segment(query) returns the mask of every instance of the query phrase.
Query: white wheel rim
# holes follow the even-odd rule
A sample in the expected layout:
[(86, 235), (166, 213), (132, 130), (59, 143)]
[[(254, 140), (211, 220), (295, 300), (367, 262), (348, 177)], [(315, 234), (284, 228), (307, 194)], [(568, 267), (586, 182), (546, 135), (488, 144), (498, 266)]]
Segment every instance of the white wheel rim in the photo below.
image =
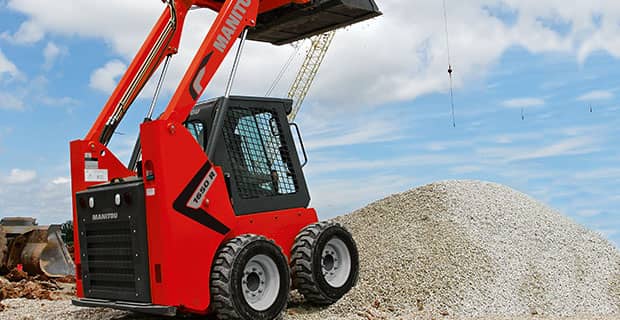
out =
[(321, 263), (322, 267), (322, 273), (327, 283), (334, 288), (339, 288), (345, 285), (351, 273), (351, 258), (349, 250), (345, 243), (341, 239), (335, 238), (327, 242), (323, 250)]
[(269, 256), (260, 254), (255, 256), (246, 263), (242, 280), (242, 284), (243, 296), (250, 307), (257, 311), (264, 311), (270, 308), (275, 302), (278, 296), (280, 288), (280, 275), (276, 263)]

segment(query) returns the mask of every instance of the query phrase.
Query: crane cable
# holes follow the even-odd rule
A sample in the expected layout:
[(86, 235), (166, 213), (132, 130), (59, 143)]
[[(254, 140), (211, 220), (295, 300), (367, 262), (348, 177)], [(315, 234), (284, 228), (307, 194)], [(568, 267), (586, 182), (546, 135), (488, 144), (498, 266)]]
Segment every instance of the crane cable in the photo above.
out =
[(266, 96), (270, 96), (277, 86), (284, 75), (299, 52), (302, 45), (298, 43), (294, 50), (291, 54), (286, 62), (283, 66), (266, 93)]
[(452, 121), (453, 127), (456, 127), (455, 108), (454, 102), (453, 79), (453, 70), (451, 62), (450, 46), (449, 33), (448, 22), (447, 9), (446, 0), (443, 0), (443, 9), (445, 28), (446, 44), (448, 60), (448, 70), (450, 86), (450, 99), (451, 103)]

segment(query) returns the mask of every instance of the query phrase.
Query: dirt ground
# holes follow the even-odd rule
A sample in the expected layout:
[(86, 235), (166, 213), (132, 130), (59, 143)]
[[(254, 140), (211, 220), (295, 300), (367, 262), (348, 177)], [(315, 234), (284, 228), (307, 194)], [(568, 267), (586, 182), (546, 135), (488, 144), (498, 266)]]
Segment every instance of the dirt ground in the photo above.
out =
[[(70, 300), (55, 300), (51, 301), (27, 299), (21, 298), (19, 299), (11, 299), (3, 301), (6, 307), (4, 311), (0, 312), (0, 320), (76, 320), (80, 319), (93, 320), (150, 320), (161, 319), (160, 317), (148, 316), (106, 309), (79, 308), (71, 305)], [(371, 310), (351, 317), (329, 317), (324, 320), (343, 320), (347, 319), (378, 320), (404, 319), (409, 320), (503, 320), (620, 320), (620, 315), (616, 316), (595, 316), (583, 315), (565, 318), (536, 316), (510, 317), (464, 318), (455, 318), (447, 316), (435, 317), (427, 314), (419, 313), (413, 313), (409, 315), (404, 315), (400, 317), (391, 317), (373, 313)], [(316, 309), (292, 308), (287, 311), (284, 320), (294, 318), (299, 319), (303, 319), (305, 315), (309, 315), (317, 311)], [(176, 319), (215, 319), (212, 317), (177, 317)]]

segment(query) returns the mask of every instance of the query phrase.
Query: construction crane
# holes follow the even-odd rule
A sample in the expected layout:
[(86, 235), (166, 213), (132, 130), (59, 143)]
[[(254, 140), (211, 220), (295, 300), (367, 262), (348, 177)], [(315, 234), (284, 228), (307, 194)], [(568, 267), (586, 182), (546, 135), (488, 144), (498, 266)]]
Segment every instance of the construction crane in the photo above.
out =
[(288, 97), (293, 100), (293, 108), (291, 113), (288, 117), (290, 122), (294, 121), (306, 97), (319, 69), (332, 42), (336, 31), (335, 30), (312, 37), (311, 40), (311, 44), (303, 63), (288, 93)]
[[(305, 150), (303, 164), (298, 155), (293, 134), (297, 132), (300, 148), (304, 150), (298, 127), (287, 119), (294, 110), (291, 99), (234, 96), (230, 95), (246, 39), (281, 45), (316, 36), (382, 14), (373, 0), (165, 0), (166, 8), (85, 137), (71, 142), (70, 150), (77, 295), (72, 304), (85, 307), (106, 307), (167, 316), (179, 313), (212, 314), (221, 319), (269, 320), (278, 318), (286, 307), (292, 284), (312, 304), (328, 305), (337, 301), (355, 286), (359, 271), (359, 255), (352, 235), (337, 223), (319, 222), (316, 211), (309, 207), (310, 198), (302, 168), (307, 161)], [(219, 12), (163, 113), (157, 119), (152, 117), (170, 58), (178, 52), (181, 34), (187, 13), (198, 6)], [(130, 165), (126, 166), (107, 147), (118, 126), (144, 86), (163, 62), (162, 74), (144, 122), (140, 126), (139, 136)], [(237, 41), (239, 45), (224, 95), (202, 103), (197, 102)], [(307, 93), (307, 81), (300, 81), (298, 87)]]

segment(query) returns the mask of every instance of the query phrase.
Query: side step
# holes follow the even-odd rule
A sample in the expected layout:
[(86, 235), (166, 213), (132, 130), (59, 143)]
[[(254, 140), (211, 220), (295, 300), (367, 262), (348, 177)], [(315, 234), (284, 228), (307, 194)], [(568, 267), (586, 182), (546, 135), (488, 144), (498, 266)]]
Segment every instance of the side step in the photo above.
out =
[(163, 316), (175, 316), (177, 313), (177, 307), (155, 305), (143, 303), (137, 303), (121, 301), (115, 301), (96, 299), (83, 298), (81, 299), (72, 299), (72, 304), (81, 307), (96, 307), (109, 308), (127, 311)]
[(365, 20), (373, 18), (382, 14), (373, 0), (313, 0), (304, 5), (291, 4), (263, 13), (258, 16), (256, 27), (249, 32), (248, 39), (282, 45), (340, 28)]

